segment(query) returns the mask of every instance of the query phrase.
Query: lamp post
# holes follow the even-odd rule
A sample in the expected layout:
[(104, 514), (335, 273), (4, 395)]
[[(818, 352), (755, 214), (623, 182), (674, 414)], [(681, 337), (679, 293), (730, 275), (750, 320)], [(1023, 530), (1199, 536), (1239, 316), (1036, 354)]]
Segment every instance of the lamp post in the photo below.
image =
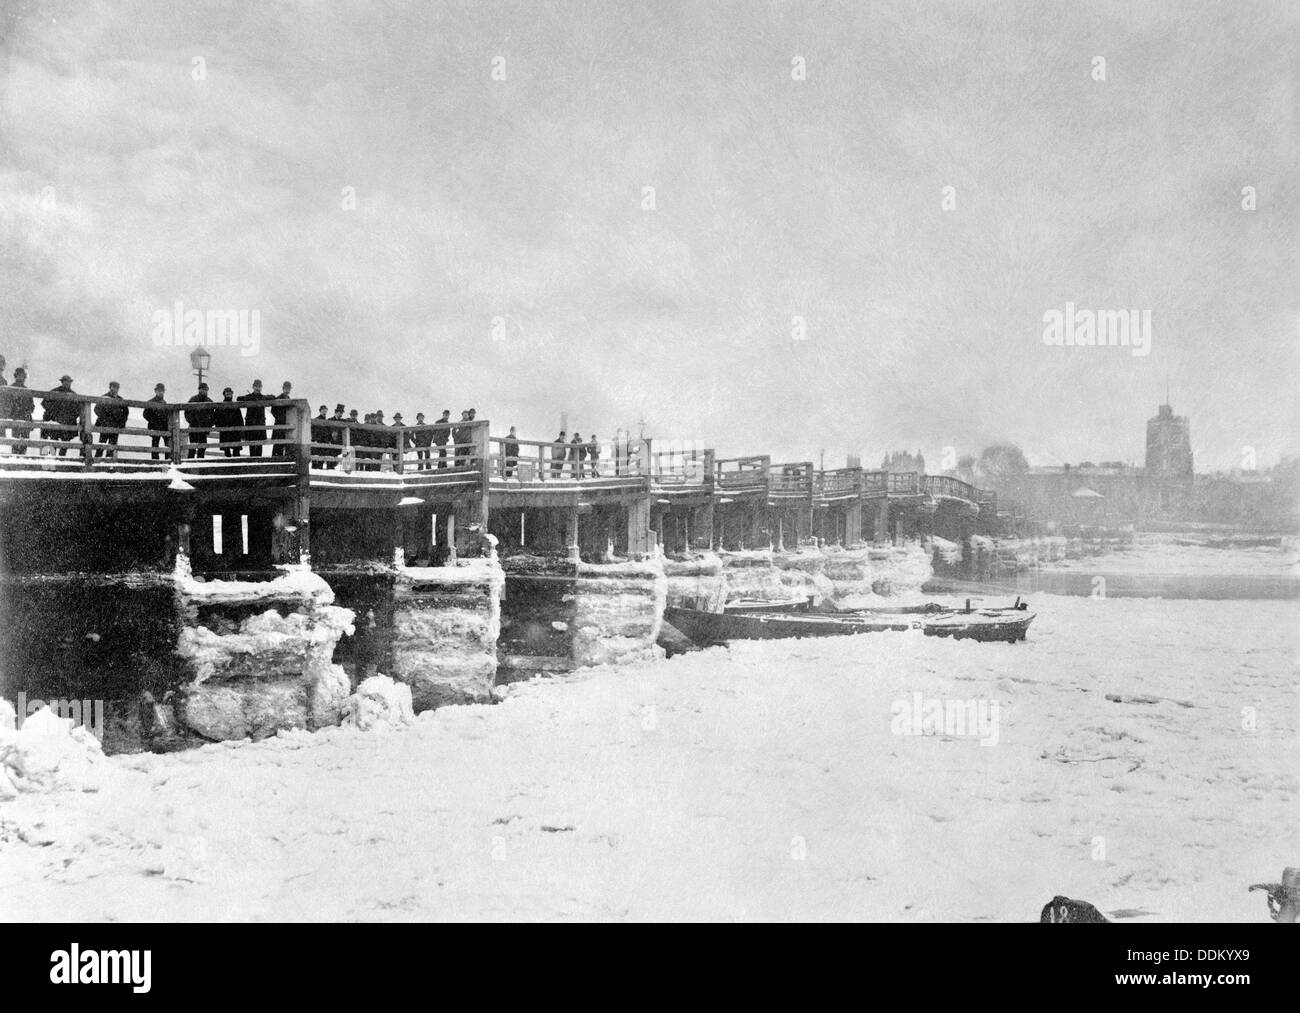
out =
[(197, 375), (199, 385), (203, 383), (204, 373), (210, 370), (211, 354), (201, 346), (196, 346), (190, 354), (191, 365)]

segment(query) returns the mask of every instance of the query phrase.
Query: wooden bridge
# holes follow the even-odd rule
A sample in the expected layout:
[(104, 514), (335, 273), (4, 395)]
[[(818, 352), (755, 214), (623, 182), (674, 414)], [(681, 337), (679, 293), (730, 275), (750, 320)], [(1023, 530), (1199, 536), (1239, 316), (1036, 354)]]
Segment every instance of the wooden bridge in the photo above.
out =
[[(671, 554), (712, 547), (757, 548), (818, 537), (843, 544), (910, 534), (928, 511), (987, 525), (997, 517), (997, 498), (956, 478), (847, 468), (818, 470), (809, 461), (775, 464), (765, 455), (718, 459), (713, 450), (636, 439), (580, 445), (490, 436), (487, 419), (418, 426), (385, 426), (313, 417), (302, 399), (252, 402), (265, 413), (265, 423), (239, 426), (204, 425), (222, 402), (162, 403), (0, 387), (0, 407), (30, 399), (67, 420), (0, 417), (0, 504), (39, 513), (51, 504), (160, 515), (172, 522), (168, 545), (184, 545), (201, 569), (238, 570), (312, 557), (315, 566), (393, 557), (433, 563), (481, 553), (490, 532), (508, 553), (562, 554), (591, 558), (648, 552), (657, 540)], [(95, 421), (106, 410), (153, 417), (148, 425), (107, 426)]]

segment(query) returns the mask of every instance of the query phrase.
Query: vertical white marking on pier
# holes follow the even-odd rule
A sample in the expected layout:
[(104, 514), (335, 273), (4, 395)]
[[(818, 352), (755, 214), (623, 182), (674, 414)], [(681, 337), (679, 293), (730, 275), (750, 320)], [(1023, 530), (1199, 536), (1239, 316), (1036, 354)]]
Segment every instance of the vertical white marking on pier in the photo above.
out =
[(249, 519), (248, 515), (241, 515), (241, 549), (243, 555), (248, 555), (249, 551)]
[(212, 517), (213, 541), (213, 548), (214, 554), (219, 555), (223, 554), (223, 543), (222, 516), (215, 513)]

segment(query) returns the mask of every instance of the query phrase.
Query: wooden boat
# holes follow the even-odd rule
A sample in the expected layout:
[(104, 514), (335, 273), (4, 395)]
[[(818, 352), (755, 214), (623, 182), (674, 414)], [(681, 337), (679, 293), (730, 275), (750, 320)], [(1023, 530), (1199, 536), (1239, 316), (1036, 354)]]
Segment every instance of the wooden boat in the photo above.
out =
[(757, 610), (716, 613), (670, 606), (665, 609), (664, 621), (698, 646), (716, 646), (735, 640), (777, 639), (840, 636), (887, 631), (902, 631), (919, 628), (927, 636), (1006, 642), (1024, 641), (1035, 614), (1017, 599), (1014, 607), (973, 609), (955, 610), (928, 605), (876, 610), (865, 609), (840, 612), (802, 609), (794, 611)]
[(1283, 548), (1283, 536), (1229, 536), (1225, 537), (1198, 539), (1185, 539), (1179, 538), (1174, 540), (1175, 544), (1181, 547), (1189, 547), (1227, 549), (1262, 548)]
[(665, 609), (664, 621), (698, 646), (715, 646), (738, 640), (779, 639), (853, 635), (888, 630), (905, 630), (913, 628), (915, 620), (900, 616), (891, 617), (839, 616), (793, 612), (733, 612), (713, 613), (669, 606)]
[(1026, 606), (1012, 608), (997, 608), (953, 611), (927, 616), (922, 625), (925, 636), (947, 637), (955, 639), (971, 639), (983, 642), (1009, 642), (1024, 641), (1027, 636), (1027, 631), (1036, 614), (1028, 611)]
[(1211, 548), (1282, 548), (1282, 536), (1264, 537), (1236, 536), (1221, 538), (1213, 538), (1204, 544)]

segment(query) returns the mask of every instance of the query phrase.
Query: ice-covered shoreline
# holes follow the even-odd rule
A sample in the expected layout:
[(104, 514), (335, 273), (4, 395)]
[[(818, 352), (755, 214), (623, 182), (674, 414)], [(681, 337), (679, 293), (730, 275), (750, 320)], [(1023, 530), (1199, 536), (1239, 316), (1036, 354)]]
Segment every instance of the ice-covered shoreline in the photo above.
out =
[[(767, 642), (513, 686), (503, 705), (443, 708), (385, 735), (338, 728), (171, 754), (114, 758), (122, 774), (99, 792), (24, 796), (0, 805), (0, 917), (7, 919), (702, 919), (1031, 920), (1056, 892), (1089, 899), (1103, 910), (1142, 909), (1150, 920), (1266, 921), (1263, 902), (1245, 889), (1293, 863), (1300, 757), (1292, 657), (1296, 648), (1294, 603), (1101, 600), (1043, 596), (1029, 643), (989, 646), (896, 634), (818, 641)], [(998, 702), (998, 744), (986, 747), (970, 736), (894, 735), (891, 708), (919, 693), (927, 699)]]

